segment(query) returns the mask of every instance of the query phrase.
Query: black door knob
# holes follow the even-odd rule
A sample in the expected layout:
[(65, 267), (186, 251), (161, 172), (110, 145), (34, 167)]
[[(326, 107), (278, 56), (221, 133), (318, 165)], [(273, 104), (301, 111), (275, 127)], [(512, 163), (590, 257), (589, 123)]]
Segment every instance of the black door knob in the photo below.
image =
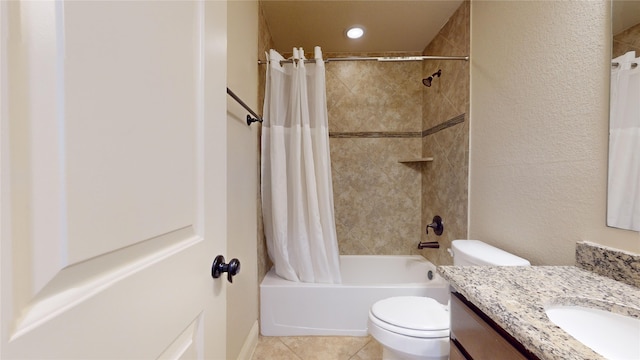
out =
[(239, 260), (235, 258), (230, 260), (228, 264), (225, 263), (225, 258), (221, 255), (217, 255), (212, 264), (211, 273), (212, 278), (219, 278), (223, 272), (227, 272), (227, 280), (232, 284), (232, 277), (236, 275), (240, 272), (240, 264)]

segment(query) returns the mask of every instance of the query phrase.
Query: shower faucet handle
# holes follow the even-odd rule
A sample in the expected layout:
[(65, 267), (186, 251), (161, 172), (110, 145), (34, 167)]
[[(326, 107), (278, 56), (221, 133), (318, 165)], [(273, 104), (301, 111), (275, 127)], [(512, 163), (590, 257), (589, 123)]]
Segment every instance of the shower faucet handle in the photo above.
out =
[(440, 216), (436, 215), (437, 216), (434, 216), (431, 224), (427, 225), (426, 230), (427, 235), (429, 227), (434, 229), (434, 233), (438, 236), (442, 235), (444, 229), (444, 225), (443, 224), (442, 219)]

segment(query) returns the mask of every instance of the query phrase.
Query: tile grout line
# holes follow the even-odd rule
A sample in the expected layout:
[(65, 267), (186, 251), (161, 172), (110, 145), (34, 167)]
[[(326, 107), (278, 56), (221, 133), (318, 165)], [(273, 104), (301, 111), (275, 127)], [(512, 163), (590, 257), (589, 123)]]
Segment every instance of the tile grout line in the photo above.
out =
[(373, 339), (374, 338), (369, 336), (369, 341), (368, 341), (361, 347), (351, 355), (350, 354), (349, 360), (353, 359), (356, 356), (362, 351), (373, 341), (376, 341)]
[(295, 357), (299, 359), (300, 360), (304, 360), (306, 359), (302, 358), (300, 354), (299, 354), (290, 347), (284, 342), (282, 341), (282, 337), (278, 337), (278, 341), (280, 341), (291, 353), (295, 355)]

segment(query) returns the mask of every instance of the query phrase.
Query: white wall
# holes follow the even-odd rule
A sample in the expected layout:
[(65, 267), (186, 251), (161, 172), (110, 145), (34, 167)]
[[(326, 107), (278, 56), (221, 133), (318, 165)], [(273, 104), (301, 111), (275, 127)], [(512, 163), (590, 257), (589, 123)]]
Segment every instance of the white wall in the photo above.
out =
[[(257, 262), (257, 195), (256, 191), (258, 182), (257, 163), (257, 138), (259, 123), (247, 126), (246, 119), (247, 112), (231, 98), (227, 97), (227, 118), (219, 121), (227, 121), (228, 161), (227, 165), (228, 197), (228, 259), (235, 257), (241, 261), (241, 272), (227, 288), (227, 359), (247, 358), (253, 342), (257, 341), (258, 297)], [(258, 73), (257, 57), (258, 41), (258, 1), (232, 0), (228, 2), (227, 67), (227, 83), (229, 88), (260, 115), (262, 107), (257, 105)]]
[(608, 79), (610, 46), (608, 1), (473, 1), (471, 11), (470, 175), (469, 237), (483, 240), (530, 259), (533, 264), (549, 265), (574, 264), (575, 242), (584, 240), (640, 253), (640, 237), (638, 233), (605, 227), (608, 117)]

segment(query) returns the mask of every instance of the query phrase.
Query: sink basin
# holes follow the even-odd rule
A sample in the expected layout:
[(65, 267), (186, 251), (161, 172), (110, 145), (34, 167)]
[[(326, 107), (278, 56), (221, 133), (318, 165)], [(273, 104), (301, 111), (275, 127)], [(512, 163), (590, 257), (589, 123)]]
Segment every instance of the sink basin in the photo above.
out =
[(640, 359), (640, 318), (631, 317), (608, 311), (584, 306), (568, 305), (549, 305), (545, 309), (547, 315), (551, 321), (579, 341), (607, 359)]

